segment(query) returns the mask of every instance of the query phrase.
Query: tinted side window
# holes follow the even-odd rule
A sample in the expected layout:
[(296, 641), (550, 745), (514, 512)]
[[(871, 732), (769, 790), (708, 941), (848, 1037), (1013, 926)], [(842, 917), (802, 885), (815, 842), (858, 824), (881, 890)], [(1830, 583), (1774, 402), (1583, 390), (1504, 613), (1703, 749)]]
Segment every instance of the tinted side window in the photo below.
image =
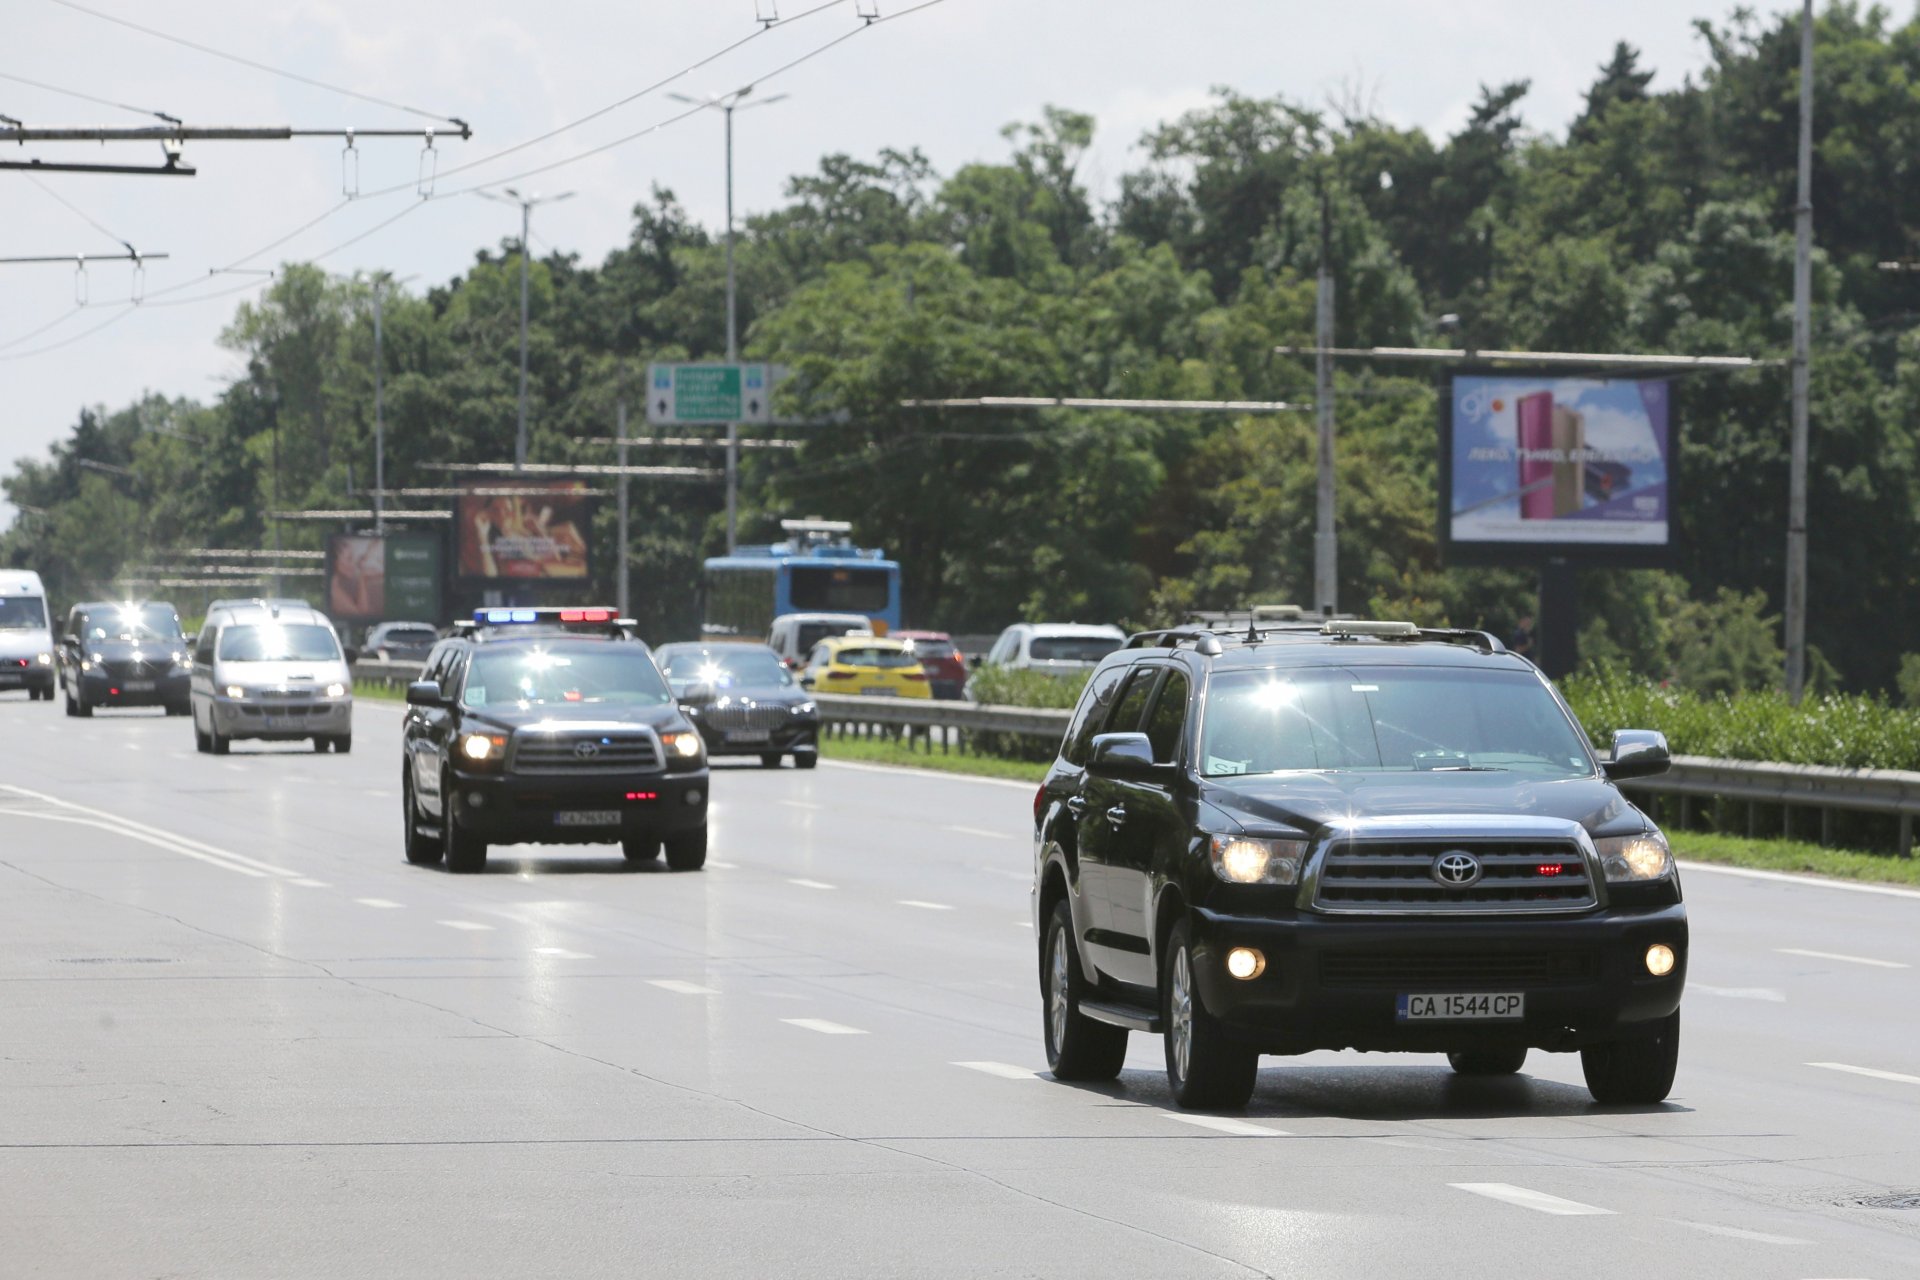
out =
[(1073, 765), (1084, 765), (1090, 750), (1091, 741), (1111, 706), (1122, 680), (1129, 670), (1127, 666), (1116, 666), (1096, 673), (1086, 687), (1074, 719), (1068, 729), (1062, 749), (1062, 756)]
[(1187, 714), (1189, 683), (1185, 673), (1173, 669), (1166, 677), (1147, 722), (1146, 732), (1151, 742), (1155, 763), (1176, 763)]
[(449, 651), (445, 665), (445, 673), (441, 678), (443, 694), (450, 699), (457, 700), (463, 692), (462, 687), (468, 666), (469, 652), (459, 649), (454, 649)]
[(218, 626), (204, 624), (198, 636), (194, 659), (197, 664), (212, 664), (218, 632)]
[(1160, 673), (1158, 667), (1136, 667), (1103, 731), (1114, 733), (1142, 731), (1144, 715), (1153, 687)]

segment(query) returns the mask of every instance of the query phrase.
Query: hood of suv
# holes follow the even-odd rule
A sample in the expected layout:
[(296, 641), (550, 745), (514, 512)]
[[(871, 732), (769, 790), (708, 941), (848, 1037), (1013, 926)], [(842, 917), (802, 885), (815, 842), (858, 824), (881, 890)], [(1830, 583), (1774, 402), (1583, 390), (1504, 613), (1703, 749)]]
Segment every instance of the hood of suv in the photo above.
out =
[(676, 703), (667, 703), (650, 706), (625, 703), (548, 703), (533, 705), (502, 703), (467, 709), (465, 716), (469, 724), (484, 722), (506, 729), (512, 729), (541, 724), (593, 723), (603, 725), (617, 723), (649, 727), (659, 731), (690, 728), (684, 721)]
[(1553, 818), (1578, 822), (1592, 835), (1627, 834), (1641, 830), (1644, 821), (1611, 783), (1599, 778), (1540, 779), (1513, 772), (1440, 771), (1382, 773), (1331, 771), (1204, 780), (1202, 799), (1250, 827), (1281, 826), (1311, 834), (1335, 822), (1358, 818), (1477, 814)]

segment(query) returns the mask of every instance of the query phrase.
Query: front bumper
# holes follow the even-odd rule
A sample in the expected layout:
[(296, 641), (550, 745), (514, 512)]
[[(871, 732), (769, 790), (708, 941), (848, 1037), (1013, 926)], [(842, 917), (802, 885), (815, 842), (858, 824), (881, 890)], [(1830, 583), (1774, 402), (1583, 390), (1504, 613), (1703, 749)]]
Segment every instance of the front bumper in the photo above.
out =
[(0, 660), (0, 691), (30, 689), (45, 692), (54, 688), (56, 679), (55, 669), (52, 665), (29, 661), (27, 665), (19, 665), (15, 659)]
[[(539, 843), (576, 844), (608, 844), (628, 838), (658, 838), (702, 828), (707, 820), (709, 773), (704, 767), (683, 772), (575, 777), (472, 774), (455, 769), (448, 775), (449, 801), (462, 826), (490, 844)], [(560, 826), (558, 813), (619, 813), (618, 823), (577, 826)]]
[[(1575, 917), (1413, 919), (1409, 918), (1245, 917), (1201, 909), (1194, 910), (1196, 986), (1207, 1011), (1224, 1021), (1236, 1039), (1279, 1054), (1335, 1049), (1437, 1052), (1524, 1046), (1563, 1051), (1647, 1032), (1679, 1007), (1686, 974), (1688, 927), (1684, 906), (1678, 904), (1642, 910), (1611, 909)], [(1525, 1017), (1514, 1021), (1402, 1022), (1395, 1016), (1401, 994), (1525, 993)], [(1251, 980), (1234, 979), (1225, 971), (1225, 955), (1233, 947), (1256, 947), (1266, 958), (1265, 970)], [(1670, 946), (1677, 956), (1673, 972), (1656, 979), (1647, 973), (1643, 956), (1656, 942)]]
[(818, 735), (818, 720), (814, 717), (791, 717), (791, 722), (768, 731), (764, 738), (753, 738), (750, 731), (727, 731), (703, 722), (699, 715), (689, 716), (700, 735), (708, 756), (747, 755), (817, 751)]
[(352, 727), (352, 701), (351, 697), (307, 702), (277, 702), (258, 700), (215, 698), (211, 710), (215, 726), (220, 735), (227, 738), (278, 741), (298, 740), (316, 737), (350, 735)]
[(139, 675), (111, 672), (97, 668), (77, 674), (78, 692), (90, 706), (117, 707), (187, 707), (190, 697), (190, 675), (184, 671), (160, 675)]

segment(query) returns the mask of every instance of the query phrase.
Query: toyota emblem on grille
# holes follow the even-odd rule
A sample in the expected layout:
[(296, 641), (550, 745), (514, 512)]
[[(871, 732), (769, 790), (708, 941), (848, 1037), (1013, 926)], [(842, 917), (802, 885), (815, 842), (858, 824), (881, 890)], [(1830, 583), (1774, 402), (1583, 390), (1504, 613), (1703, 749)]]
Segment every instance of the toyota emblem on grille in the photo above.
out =
[(580, 741), (573, 746), (573, 753), (577, 759), (588, 760), (595, 758), (599, 752), (598, 744), (588, 741)]
[(1437, 883), (1450, 888), (1466, 888), (1478, 882), (1482, 874), (1482, 866), (1478, 859), (1464, 851), (1455, 850), (1445, 852), (1436, 857), (1430, 869), (1430, 875)]

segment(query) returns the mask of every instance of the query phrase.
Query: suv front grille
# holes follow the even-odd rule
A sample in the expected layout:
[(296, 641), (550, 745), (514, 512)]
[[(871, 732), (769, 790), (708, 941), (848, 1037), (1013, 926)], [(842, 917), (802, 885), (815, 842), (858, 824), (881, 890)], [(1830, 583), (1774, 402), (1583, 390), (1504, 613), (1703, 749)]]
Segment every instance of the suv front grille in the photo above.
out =
[(1598, 978), (1598, 957), (1591, 951), (1494, 951), (1404, 950), (1379, 952), (1327, 953), (1320, 960), (1322, 985), (1329, 987), (1410, 990), (1572, 986), (1590, 983)]
[(719, 731), (773, 731), (789, 721), (791, 714), (785, 706), (748, 705), (732, 704), (727, 706), (710, 708), (702, 711), (702, 718)]
[(549, 730), (523, 730), (515, 734), (508, 770), (523, 774), (589, 775), (656, 771), (664, 767), (657, 738), (649, 731), (628, 729)]
[[(1318, 909), (1337, 912), (1391, 914), (1480, 914), (1570, 912), (1595, 908), (1598, 899), (1585, 857), (1574, 841), (1545, 839), (1341, 840), (1329, 845), (1320, 864), (1314, 904)], [(1436, 862), (1445, 854), (1468, 853), (1482, 869), (1477, 880), (1466, 886), (1444, 883), (1435, 876)]]

